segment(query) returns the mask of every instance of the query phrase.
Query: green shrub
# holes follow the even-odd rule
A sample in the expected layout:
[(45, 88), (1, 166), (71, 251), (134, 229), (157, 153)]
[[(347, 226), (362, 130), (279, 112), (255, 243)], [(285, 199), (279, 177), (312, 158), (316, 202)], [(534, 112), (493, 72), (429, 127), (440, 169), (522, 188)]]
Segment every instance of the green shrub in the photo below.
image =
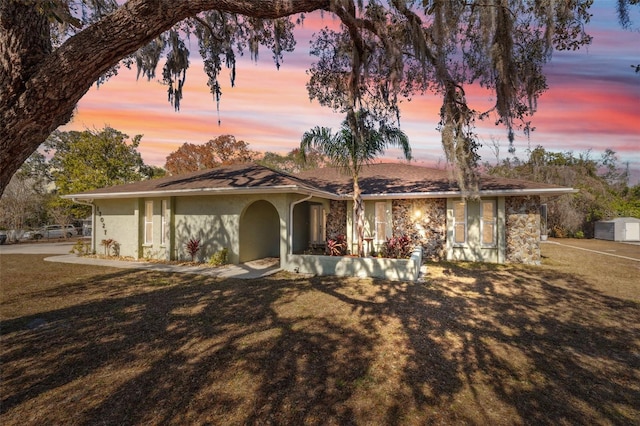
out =
[(70, 251), (70, 253), (75, 254), (79, 256), (85, 256), (90, 254), (91, 252), (91, 244), (82, 240), (78, 240), (74, 245)]
[(228, 249), (226, 248), (222, 248), (224, 249), (218, 251), (213, 255), (210, 258), (208, 263), (212, 266), (220, 266), (228, 263), (227, 256), (228, 258)]
[(120, 249), (120, 245), (116, 240), (112, 239), (102, 239), (101, 244), (104, 248), (104, 256), (108, 256), (112, 255), (118, 257)]

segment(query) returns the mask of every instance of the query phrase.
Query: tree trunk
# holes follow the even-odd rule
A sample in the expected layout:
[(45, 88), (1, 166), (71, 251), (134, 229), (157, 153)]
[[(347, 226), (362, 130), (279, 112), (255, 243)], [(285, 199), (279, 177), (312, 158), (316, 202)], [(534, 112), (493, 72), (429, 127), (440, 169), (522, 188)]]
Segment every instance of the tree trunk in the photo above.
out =
[(357, 254), (360, 258), (365, 256), (364, 249), (364, 208), (360, 189), (357, 175), (353, 175), (353, 202), (354, 216), (356, 220), (355, 227), (356, 227), (357, 245)]
[(249, 1), (214, 0), (130, 0), (114, 12), (70, 38), (60, 47), (52, 51), (47, 18), (39, 15), (34, 6), (26, 6), (20, 2), (1, 0), (0, 8), (0, 195), (17, 169), (45, 140), (52, 131), (70, 120), (77, 103), (97, 79), (126, 56), (132, 53), (178, 22), (199, 12), (213, 9), (260, 18), (276, 18), (330, 7), (330, 0), (293, 0)]

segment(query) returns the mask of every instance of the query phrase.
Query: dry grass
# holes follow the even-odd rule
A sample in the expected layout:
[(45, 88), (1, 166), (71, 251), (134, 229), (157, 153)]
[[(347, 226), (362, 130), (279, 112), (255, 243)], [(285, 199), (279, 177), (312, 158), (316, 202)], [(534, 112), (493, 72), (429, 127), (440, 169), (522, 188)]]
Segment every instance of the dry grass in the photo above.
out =
[[(619, 263), (580, 251), (572, 261), (601, 266), (574, 270), (565, 249), (544, 245), (545, 265), (538, 267), (455, 264), (433, 265), (425, 283), (413, 284), (358, 279), (304, 278), (282, 273), (262, 280), (246, 281), (47, 263), (39, 256), (5, 255), (0, 258), (2, 339), (1, 355), (2, 369), (0, 421), (3, 425), (48, 424), (549, 424), (638, 424), (640, 413), (640, 289), (636, 280), (623, 278), (638, 273), (634, 262)], [(606, 276), (616, 277), (614, 286), (606, 282)]]
[[(609, 296), (640, 302), (640, 245), (636, 245), (597, 240), (561, 239), (553, 239), (563, 245), (547, 244), (542, 244), (542, 253), (544, 257), (544, 266), (555, 271), (565, 273), (582, 279), (593, 288)], [(617, 255), (611, 257), (572, 248), (577, 247)], [(616, 256), (623, 256), (627, 258), (638, 259), (633, 261)]]

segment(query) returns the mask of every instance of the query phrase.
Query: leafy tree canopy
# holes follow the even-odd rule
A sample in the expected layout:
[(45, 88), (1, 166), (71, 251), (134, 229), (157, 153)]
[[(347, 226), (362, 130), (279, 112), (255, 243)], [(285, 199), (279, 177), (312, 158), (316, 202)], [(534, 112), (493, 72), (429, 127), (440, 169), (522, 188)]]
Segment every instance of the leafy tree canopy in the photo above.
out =
[(297, 173), (303, 171), (324, 167), (330, 164), (329, 159), (316, 149), (312, 147), (302, 152), (298, 147), (283, 155), (271, 152), (266, 152), (257, 162), (262, 165), (273, 169), (289, 173)]
[(615, 152), (608, 148), (599, 159), (591, 157), (590, 152), (575, 155), (571, 152), (550, 152), (539, 146), (529, 152), (527, 160), (521, 160), (517, 158), (507, 159), (496, 165), (484, 165), (490, 174), (498, 176), (523, 179), (577, 188), (579, 193), (548, 199), (548, 225), (552, 236), (571, 236), (578, 235), (593, 236), (594, 221), (623, 216), (640, 217), (640, 185), (628, 188), (628, 171), (620, 165)]
[(128, 135), (109, 127), (99, 130), (72, 131), (68, 132), (55, 131), (47, 140), (44, 148), (52, 157), (49, 163), (52, 177), (58, 194), (62, 195), (81, 192), (97, 188), (143, 180), (152, 177), (154, 170), (145, 165), (137, 149), (143, 135), (137, 135), (131, 140)]
[(199, 170), (212, 168), (220, 165), (241, 164), (251, 162), (257, 159), (259, 154), (249, 149), (249, 145), (242, 140), (238, 141), (231, 135), (222, 135), (218, 137), (200, 145), (185, 142), (181, 147), (167, 156), (165, 167), (166, 171), (172, 175), (176, 175)]

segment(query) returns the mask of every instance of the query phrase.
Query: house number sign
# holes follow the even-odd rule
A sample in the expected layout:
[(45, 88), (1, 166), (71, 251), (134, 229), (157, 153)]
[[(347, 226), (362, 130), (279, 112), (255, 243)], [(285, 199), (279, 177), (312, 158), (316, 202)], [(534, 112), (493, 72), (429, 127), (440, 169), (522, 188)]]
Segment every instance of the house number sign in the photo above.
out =
[(105, 224), (104, 217), (102, 217), (102, 214), (99, 208), (99, 207), (96, 206), (96, 212), (98, 217), (101, 224), (102, 230), (103, 228), (104, 235), (107, 235), (107, 232)]

